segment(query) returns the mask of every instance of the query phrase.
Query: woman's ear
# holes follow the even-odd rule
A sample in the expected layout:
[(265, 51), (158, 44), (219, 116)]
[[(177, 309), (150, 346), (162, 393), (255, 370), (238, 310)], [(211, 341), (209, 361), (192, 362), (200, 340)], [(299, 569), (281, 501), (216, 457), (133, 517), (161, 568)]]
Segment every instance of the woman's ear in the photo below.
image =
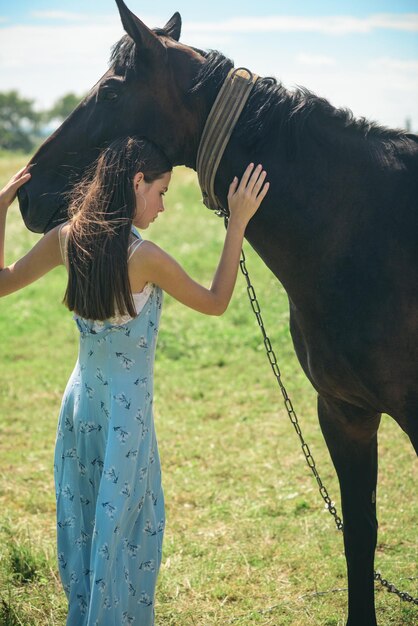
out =
[(141, 183), (143, 183), (144, 179), (144, 176), (142, 172), (137, 172), (135, 175), (133, 180), (134, 190), (137, 191), (140, 189)]

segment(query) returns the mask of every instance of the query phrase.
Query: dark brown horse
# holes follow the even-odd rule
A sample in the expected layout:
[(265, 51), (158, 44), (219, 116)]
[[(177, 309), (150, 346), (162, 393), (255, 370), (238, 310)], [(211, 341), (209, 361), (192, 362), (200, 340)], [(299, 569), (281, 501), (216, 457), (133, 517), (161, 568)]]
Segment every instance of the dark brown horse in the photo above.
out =
[[(373, 567), (377, 533), (375, 493), (377, 474), (377, 432), (382, 411), (391, 415), (408, 435), (418, 452), (418, 136), (382, 128), (363, 120), (357, 121), (346, 111), (339, 110), (303, 89), (292, 94), (270, 77), (257, 82), (224, 155), (216, 179), (216, 194), (225, 204), (229, 181), (251, 161), (261, 162), (268, 172), (271, 188), (265, 202), (247, 228), (246, 238), (285, 287), (289, 297), (291, 331), (296, 351), (304, 371), (318, 393), (318, 418), (340, 480), (344, 523), (344, 539), (349, 581), (349, 626), (375, 626)], [(177, 12), (163, 29), (149, 30), (121, 1), (117, 1), (126, 35), (114, 48), (109, 69), (74, 112), (32, 158), (32, 179), (20, 193), (20, 208), (28, 227), (41, 233), (66, 217), (62, 194), (80, 176), (102, 146), (115, 137), (131, 134), (144, 135), (161, 146), (174, 164), (184, 164), (195, 169), (199, 140), (213, 100), (233, 63), (218, 53), (206, 53), (179, 43), (181, 20)]]

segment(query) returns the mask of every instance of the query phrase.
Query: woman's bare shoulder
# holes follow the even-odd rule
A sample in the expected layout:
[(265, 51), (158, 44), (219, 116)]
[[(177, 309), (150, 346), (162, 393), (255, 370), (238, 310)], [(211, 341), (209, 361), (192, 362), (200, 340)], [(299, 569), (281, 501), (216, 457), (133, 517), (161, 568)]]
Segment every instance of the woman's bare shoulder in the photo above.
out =
[(53, 228), (48, 234), (51, 234), (51, 236), (58, 244), (61, 259), (63, 264), (67, 266), (66, 257), (66, 250), (68, 237), (70, 230), (70, 223), (71, 222), (67, 221)]
[(143, 240), (136, 248), (134, 254), (132, 255), (132, 259), (134, 262), (143, 264), (146, 261), (152, 261), (150, 262), (161, 260), (166, 254), (162, 248), (153, 242), (149, 240)]

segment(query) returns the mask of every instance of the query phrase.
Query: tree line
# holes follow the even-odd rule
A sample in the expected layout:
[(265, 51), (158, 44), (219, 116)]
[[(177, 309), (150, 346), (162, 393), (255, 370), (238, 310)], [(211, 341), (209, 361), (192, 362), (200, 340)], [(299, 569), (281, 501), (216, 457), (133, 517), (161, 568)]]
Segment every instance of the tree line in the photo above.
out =
[(82, 96), (78, 96), (73, 93), (68, 93), (57, 100), (50, 109), (42, 111), (35, 110), (33, 100), (22, 97), (16, 90), (5, 92), (0, 92), (0, 150), (5, 150), (31, 152), (43, 139), (47, 133), (47, 128), (54, 122), (61, 122), (67, 117), (82, 99)]

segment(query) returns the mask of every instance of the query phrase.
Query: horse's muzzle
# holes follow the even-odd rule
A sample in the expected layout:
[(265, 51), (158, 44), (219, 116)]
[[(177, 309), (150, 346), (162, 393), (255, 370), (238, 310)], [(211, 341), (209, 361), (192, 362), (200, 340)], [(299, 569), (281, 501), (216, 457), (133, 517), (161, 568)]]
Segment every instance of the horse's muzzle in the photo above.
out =
[(22, 215), (27, 213), (28, 209), (29, 201), (28, 195), (26, 191), (25, 186), (18, 188), (17, 194), (19, 205), (20, 210), (22, 214)]
[(32, 231), (38, 233), (45, 233), (58, 223), (57, 218), (61, 213), (63, 203), (61, 194), (56, 192), (50, 193), (37, 193), (32, 184), (31, 180), (19, 189), (17, 194), (19, 205), (23, 220), (27, 228)]

